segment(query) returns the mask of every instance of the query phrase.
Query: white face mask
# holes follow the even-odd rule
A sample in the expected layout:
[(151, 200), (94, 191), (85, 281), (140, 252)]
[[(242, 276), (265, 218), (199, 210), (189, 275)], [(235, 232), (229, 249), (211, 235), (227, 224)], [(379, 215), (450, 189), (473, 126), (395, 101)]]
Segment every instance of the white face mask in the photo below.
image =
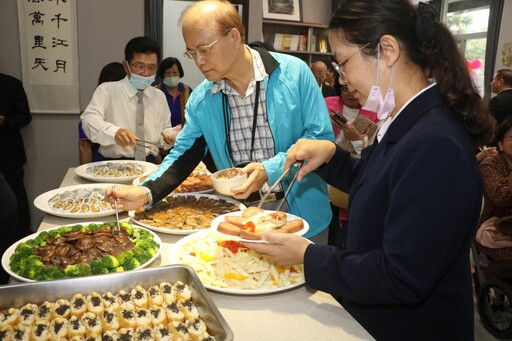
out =
[(163, 81), (164, 84), (169, 87), (174, 88), (178, 86), (180, 81), (180, 77), (176, 76), (174, 77), (165, 77)]
[(368, 97), (362, 109), (365, 110), (376, 113), (379, 120), (383, 120), (388, 117), (395, 107), (394, 91), (391, 87), (392, 79), (393, 79), (394, 65), (392, 66), (391, 75), (388, 87), (385, 98), (383, 99), (381, 90), (378, 84), (379, 77), (380, 57), (380, 45), (377, 46), (378, 51), (377, 70), (376, 84), (372, 86)]
[(149, 87), (153, 83), (155, 79), (155, 75), (146, 77), (135, 74), (130, 70), (129, 64), (127, 64), (130, 72), (130, 81), (133, 86), (137, 89), (142, 91)]

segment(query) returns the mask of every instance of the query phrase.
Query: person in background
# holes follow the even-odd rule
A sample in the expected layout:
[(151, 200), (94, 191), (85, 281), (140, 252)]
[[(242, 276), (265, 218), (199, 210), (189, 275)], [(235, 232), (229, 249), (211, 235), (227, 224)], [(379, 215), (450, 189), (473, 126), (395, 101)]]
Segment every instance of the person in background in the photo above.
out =
[(421, 2), (415, 7), (409, 0), (346, 0), (332, 18), (328, 30), (329, 41), (344, 85), (357, 96), (363, 107), (375, 111), (382, 121), (375, 142), (362, 152), (360, 160), (331, 142), (300, 139), (288, 152), (285, 169), (297, 161), (306, 161), (298, 173), (298, 181), (313, 170), (330, 184), (350, 194), (349, 227), (345, 250), (313, 244), (300, 236), (281, 233), (263, 233), (268, 243), (243, 243), (280, 264), (304, 264), (305, 278), (308, 287), (327, 292), (340, 300), (347, 311), (377, 340), (474, 340), (473, 297), (469, 253), (482, 206), (482, 183), (473, 148), (487, 144), (493, 135), (493, 122), (469, 76), (464, 60), (449, 29), (437, 20), (438, 14), (431, 6)]
[(169, 149), (174, 141), (176, 133), (170, 125), (170, 111), (163, 93), (152, 86), (157, 70), (157, 65), (160, 54), (160, 48), (157, 42), (148, 37), (137, 37), (130, 40), (125, 47), (125, 59), (123, 65), (127, 75), (124, 79), (114, 82), (105, 82), (97, 87), (89, 104), (81, 116), (81, 120), (85, 134), (90, 138), (92, 142), (100, 144), (99, 152), (106, 160), (119, 159), (131, 159), (149, 161), (157, 164), (161, 162), (159, 147)]
[(20, 239), (31, 234), (29, 204), (24, 182), (24, 171), (23, 166), (27, 160), (22, 137), (20, 129), (28, 125), (32, 119), (26, 94), (21, 81), (8, 75), (0, 73), (0, 171), (14, 193), (18, 203), (18, 225), (16, 229), (16, 239)]
[[(88, 137), (85, 134), (83, 130), (81, 120), (78, 125), (79, 140), (78, 144), (79, 150), (79, 164), (81, 165), (87, 163), (101, 161), (104, 159), (99, 153), (99, 149), (100, 145), (96, 143), (92, 143)], [(100, 73), (98, 81), (98, 85), (107, 82), (118, 81), (126, 77), (126, 73), (123, 66), (121, 62), (112, 62), (105, 65), (102, 69)]]
[(485, 158), (480, 162), (480, 169), (482, 176), (484, 188), (484, 205), (480, 220), (480, 227), (476, 235), (476, 240), (485, 247), (495, 248), (512, 247), (512, 236), (506, 234), (493, 224), (497, 219), (512, 215), (512, 190), (509, 185), (512, 181), (512, 116), (507, 118), (496, 128), (495, 138), (499, 151), (496, 155), (492, 155)]
[[(18, 210), (18, 205), (15, 193), (14, 193), (1, 172), (0, 173), (0, 230), (2, 234), (2, 238), (0, 238), (0, 254), (2, 254), (14, 243), (19, 239), (18, 233), (20, 217)], [(0, 271), (0, 285), (8, 283), (10, 276), (1, 266)]]
[[(327, 68), (326, 77), (324, 84), (325, 84), (334, 88), (335, 88), (337, 83), (340, 83), (337, 81), (337, 77), (335, 74), (335, 70), (331, 62), (330, 61), (322, 60), (326, 65)], [(335, 91), (336, 93), (336, 88)]]
[(317, 61), (312, 63), (311, 70), (315, 78), (324, 98), (332, 96), (336, 96), (336, 93), (333, 87), (325, 84), (326, 79), (327, 75), (327, 68), (326, 64), (322, 61)]
[(171, 113), (171, 124), (173, 127), (185, 124), (185, 106), (193, 89), (189, 86), (181, 82), (180, 79), (184, 77), (184, 72), (180, 62), (177, 58), (172, 57), (168, 57), (161, 62), (158, 71), (158, 75), (161, 80), (161, 82), (155, 86), (165, 94)]
[(498, 125), (502, 123), (505, 119), (512, 116), (512, 70), (508, 69), (501, 69), (496, 72), (491, 83), (491, 87), (492, 93), (498, 94), (492, 98), (491, 98), (489, 107), (491, 114), (496, 120)]
[[(334, 140), (327, 108), (309, 67), (300, 59), (284, 54), (269, 52), (261, 47), (244, 45), (245, 31), (237, 11), (229, 1), (197, 1), (183, 12), (180, 20), (187, 49), (185, 55), (193, 59), (206, 78), (192, 93), (186, 107), (187, 121), (178, 137), (176, 144), (159, 168), (139, 187), (120, 186), (115, 190), (106, 190), (110, 200), (119, 199), (119, 206), (126, 211), (147, 204), (155, 204), (166, 196), (186, 178), (209, 149), (218, 169), (225, 169), (235, 166), (244, 167), (242, 171), (249, 174), (247, 181), (241, 186), (230, 190), (235, 198), (258, 204), (260, 197), (259, 189), (265, 184), (273, 185), (282, 172), (287, 149), (301, 137), (316, 139)], [(321, 244), (327, 244), (328, 228), (331, 217), (327, 193), (327, 185), (315, 174), (310, 174), (300, 185), (292, 187), (286, 201), (287, 210), (307, 220), (310, 226), (307, 236)], [(274, 194), (277, 200), (266, 204), (277, 207), (284, 195), (296, 170), (287, 176)]]
[[(338, 74), (335, 70), (336, 80), (334, 88), (339, 95), (325, 98), (325, 99), (332, 121), (336, 144), (348, 151), (355, 157), (360, 157), (362, 149), (366, 147), (372, 143), (379, 123), (376, 113), (362, 109), (358, 99), (349, 92), (346, 86), (340, 84)], [(329, 244), (344, 249), (348, 227), (348, 194), (329, 185), (329, 197), (331, 204), (331, 208), (333, 215), (329, 229)], [(347, 119), (346, 123), (341, 122), (335, 116), (339, 114)]]

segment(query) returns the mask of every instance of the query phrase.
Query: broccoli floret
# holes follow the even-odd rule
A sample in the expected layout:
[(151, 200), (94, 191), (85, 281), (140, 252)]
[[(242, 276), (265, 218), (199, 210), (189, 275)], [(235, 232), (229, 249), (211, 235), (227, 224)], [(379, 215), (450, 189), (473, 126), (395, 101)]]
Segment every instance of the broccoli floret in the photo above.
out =
[(81, 264), (69, 265), (65, 268), (65, 273), (67, 277), (78, 277), (90, 275), (92, 274), (91, 267), (89, 264), (85, 263), (79, 263)]
[(108, 269), (112, 269), (117, 267), (120, 265), (119, 261), (113, 256), (109, 255), (104, 257), (100, 260), (101, 262), (103, 267)]
[(152, 239), (152, 235), (151, 234), (149, 231), (138, 228), (134, 228), (133, 231), (132, 238), (137, 239), (135, 240), (148, 239)]
[(108, 269), (104, 268), (102, 263), (100, 259), (96, 260), (94, 260), (89, 263), (91, 267), (91, 270), (93, 274), (103, 274), (108, 273)]
[(122, 228), (125, 229), (128, 235), (131, 236), (133, 235), (134, 227), (133, 229), (132, 225), (126, 222), (122, 222), (121, 225)]
[(68, 232), (72, 231), (72, 228), (68, 226), (64, 226), (66, 227), (61, 227), (57, 229), (52, 230), (48, 232), (49, 235), (54, 238), (58, 238), (62, 236), (64, 234)]
[(35, 255), (32, 255), (28, 257), (21, 259), (18, 264), (19, 265), (17, 273), (23, 277), (30, 279), (35, 279), (39, 273), (43, 273), (46, 269), (46, 268), (40, 257)]
[(46, 239), (49, 235), (50, 234), (46, 231), (42, 231), (35, 239), (35, 244), (39, 246), (46, 246)]
[(116, 259), (117, 259), (120, 265), (124, 265), (128, 259), (129, 259), (133, 257), (133, 252), (132, 250), (128, 250), (126, 251), (121, 253), (117, 255), (116, 254)]
[(125, 270), (123, 266), (119, 266), (113, 269), (112, 268), (110, 272), (121, 272), (125, 271)]
[(64, 272), (57, 267), (53, 266), (54, 267), (48, 267), (36, 275), (36, 280), (51, 280), (55, 279), (64, 278), (65, 276)]
[(129, 270), (135, 269), (141, 265), (141, 263), (135, 258), (128, 258), (123, 265), (124, 269)]
[(150, 251), (145, 249), (139, 248), (134, 248), (134, 258), (136, 258), (141, 264), (145, 263), (150, 260), (153, 256)]
[(27, 243), (20, 243), (11, 257), (9, 263), (10, 269), (16, 272), (17, 272), (19, 268), (19, 263), (22, 259), (26, 259), (30, 256), (34, 255), (34, 249)]

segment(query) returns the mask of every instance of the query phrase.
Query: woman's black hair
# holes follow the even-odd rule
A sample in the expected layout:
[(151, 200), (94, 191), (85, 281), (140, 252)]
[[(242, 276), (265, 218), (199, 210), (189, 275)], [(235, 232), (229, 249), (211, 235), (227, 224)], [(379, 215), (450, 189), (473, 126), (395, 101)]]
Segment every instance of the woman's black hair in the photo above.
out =
[(459, 51), (456, 43), (448, 28), (437, 20), (437, 14), (434, 8), (424, 3), (419, 3), (416, 8), (407, 0), (346, 0), (337, 11), (330, 21), (329, 30), (339, 33), (345, 42), (361, 46), (371, 43), (362, 50), (363, 54), (370, 56), (376, 56), (377, 52), (376, 47), (381, 37), (387, 34), (395, 37), (399, 42), (401, 48), (410, 60), (421, 67), (426, 77), (436, 81), (443, 95), (444, 101), (448, 108), (459, 116), (472, 139), (475, 146), (481, 146), (486, 144), (491, 140), (493, 135), (494, 123), (470, 77), (463, 57)]
[(99, 85), (105, 82), (117, 81), (123, 79), (126, 75), (126, 73), (121, 62), (112, 62), (107, 64), (102, 68), (102, 69), (100, 73), (98, 81), (98, 85)]
[(508, 117), (508, 118), (504, 120), (501, 124), (497, 126), (495, 134), (495, 142), (503, 142), (503, 141), (505, 137), (506, 133), (512, 129), (512, 117)]
[(177, 58), (173, 57), (168, 57), (163, 60), (160, 64), (160, 65), (158, 69), (158, 76), (160, 79), (164, 79), (164, 77), (165, 71), (175, 65), (177, 66), (179, 72), (179, 76), (180, 78), (184, 77), (184, 72), (182, 66), (180, 62)]

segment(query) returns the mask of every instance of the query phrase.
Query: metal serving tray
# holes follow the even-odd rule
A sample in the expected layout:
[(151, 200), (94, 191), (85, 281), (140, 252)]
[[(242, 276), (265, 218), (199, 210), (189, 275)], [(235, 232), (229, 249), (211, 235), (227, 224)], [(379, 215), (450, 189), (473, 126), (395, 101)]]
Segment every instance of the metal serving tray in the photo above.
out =
[(98, 275), (79, 278), (75, 278), (0, 286), (0, 309), (3, 310), (12, 307), (20, 308), (27, 303), (41, 304), (45, 301), (55, 301), (61, 298), (69, 299), (78, 292), (85, 296), (94, 291), (101, 293), (110, 292), (115, 293), (122, 289), (125, 290), (134, 288), (139, 285), (146, 289), (162, 282), (168, 282), (172, 284), (179, 280), (188, 285), (192, 293), (192, 300), (196, 304), (201, 318), (207, 324), (208, 332), (218, 340), (233, 340), (233, 333), (225, 320), (193, 270), (187, 265), (168, 265), (167, 266), (157, 267), (112, 274)]

